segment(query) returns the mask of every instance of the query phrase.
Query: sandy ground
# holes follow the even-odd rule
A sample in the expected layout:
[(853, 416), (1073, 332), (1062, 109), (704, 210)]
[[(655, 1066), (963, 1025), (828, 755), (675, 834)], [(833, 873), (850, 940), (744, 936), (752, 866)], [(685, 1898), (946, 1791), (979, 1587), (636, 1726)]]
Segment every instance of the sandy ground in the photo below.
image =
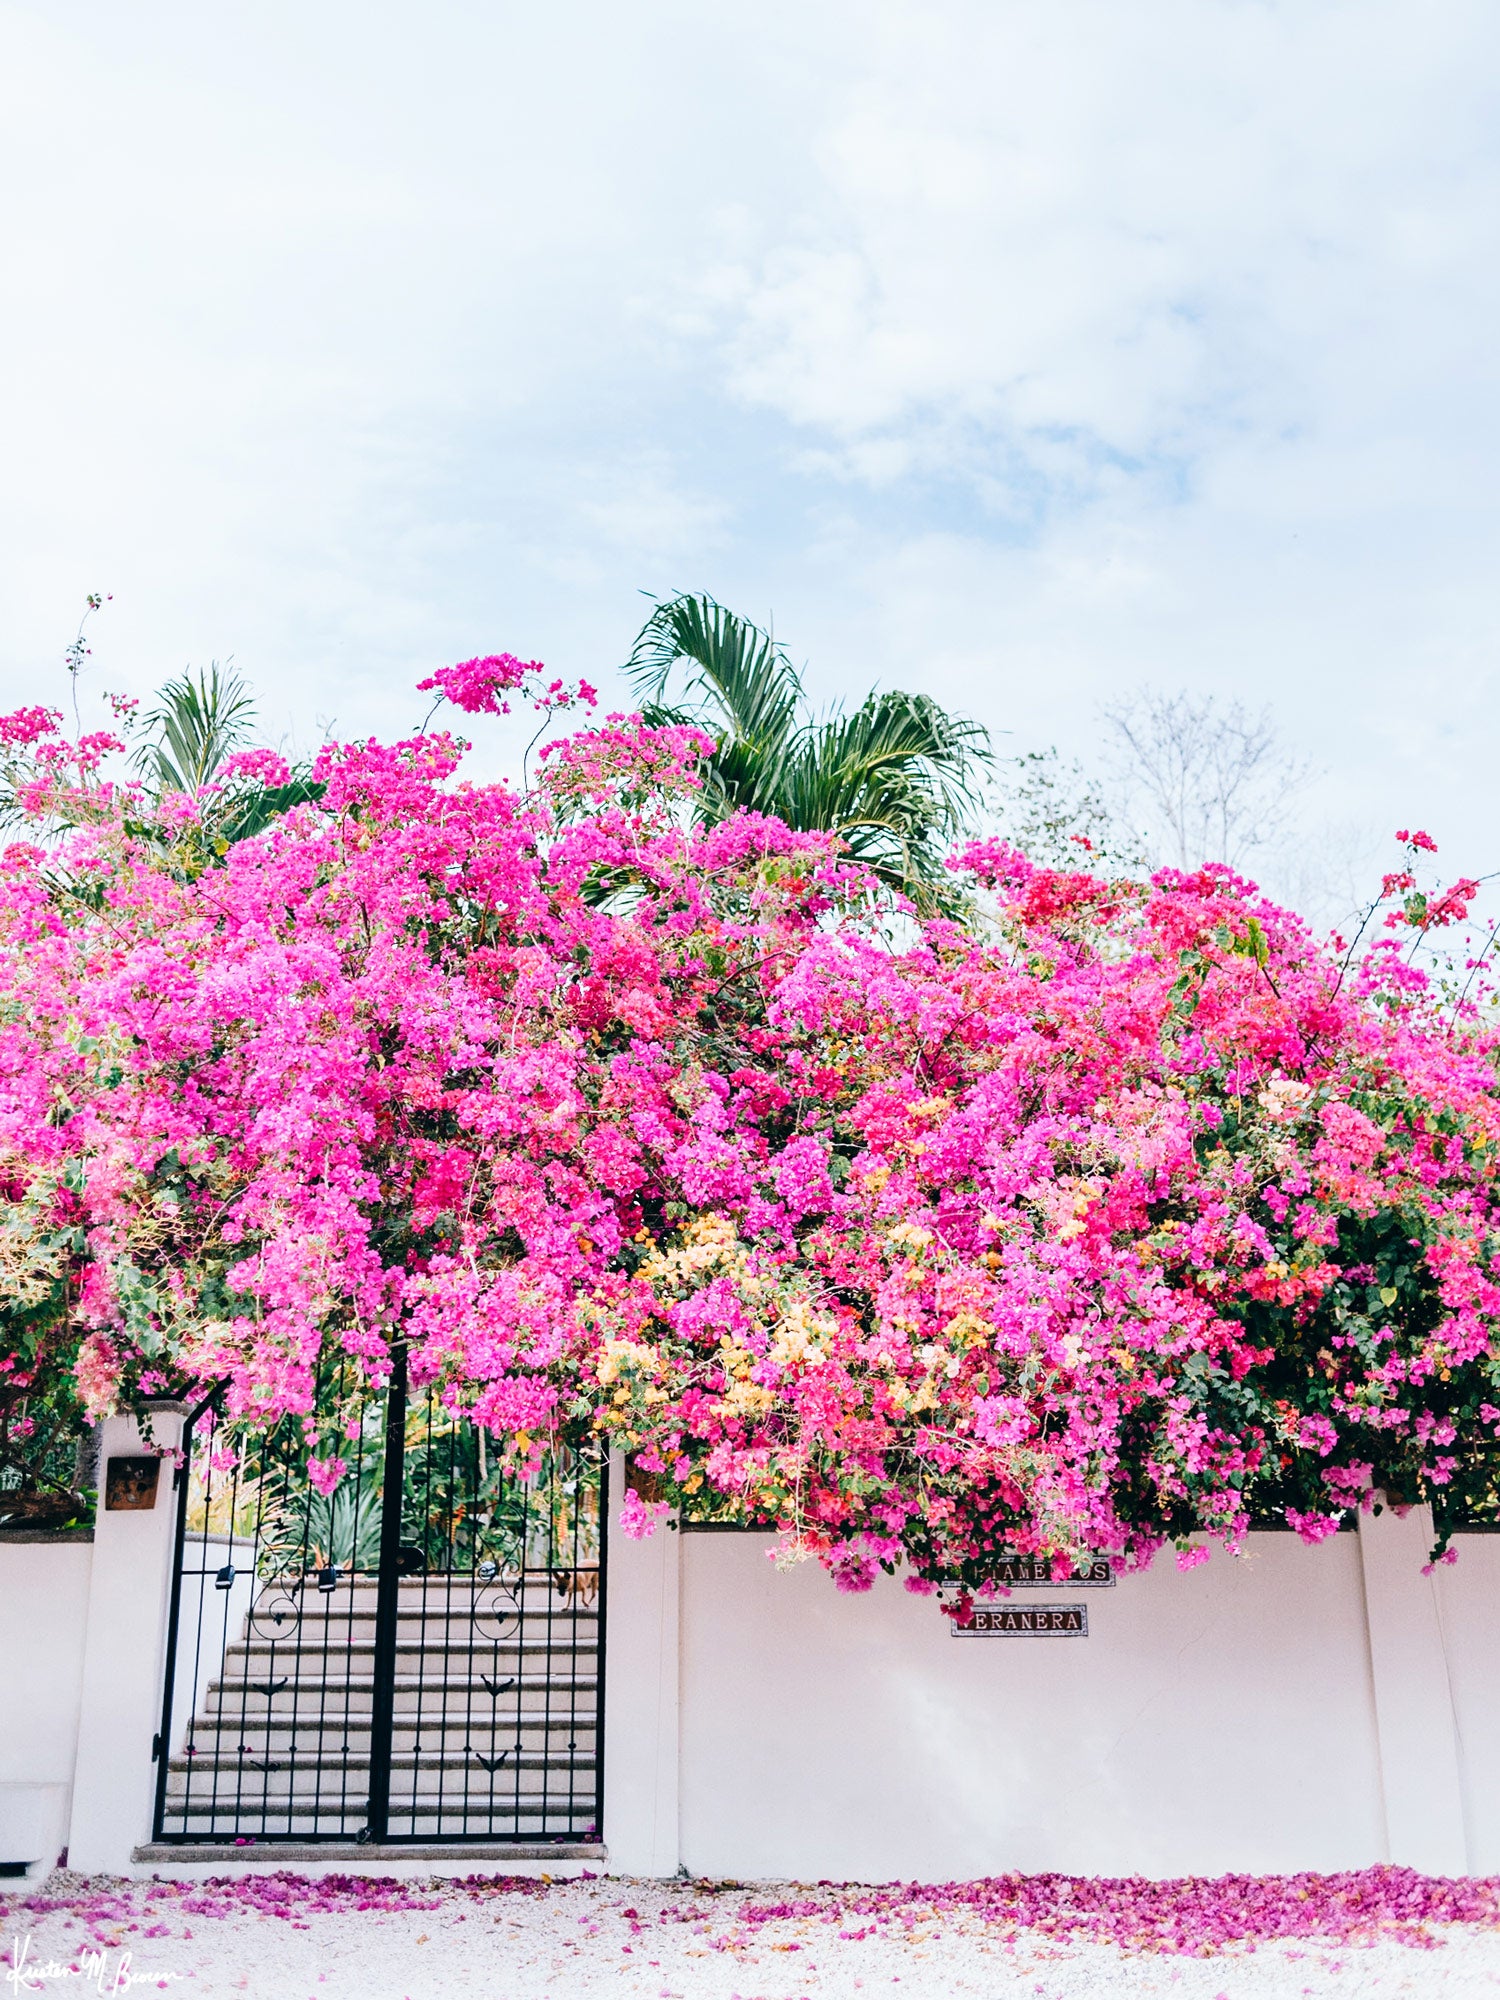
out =
[(841, 2000), (889, 1994), (899, 2000), (946, 2000), (952, 1996), (1026, 1996), (1026, 2000), (1075, 2000), (1075, 1996), (1170, 1996), (1170, 2000), (1255, 2000), (1255, 1996), (1491, 1996), (1500, 1991), (1500, 1931), (1468, 1925), (1431, 1926), (1412, 1941), (1333, 1943), (1314, 1939), (1234, 1946), (1207, 1956), (1127, 1952), (1110, 1943), (1059, 1941), (972, 1913), (934, 1912), (919, 1899), (874, 1923), (833, 1908), (815, 1915), (766, 1916), (767, 1890), (601, 1879), (550, 1885), (377, 1883), (333, 1889), (308, 1881), (275, 1895), (256, 1884), (151, 1886), (55, 1875), (42, 1891), (0, 1901), (0, 2000), (25, 1992), (57, 1995), (165, 1991), (190, 1996), (252, 1996), (261, 2000), (561, 2000), (596, 1994), (635, 2000)]

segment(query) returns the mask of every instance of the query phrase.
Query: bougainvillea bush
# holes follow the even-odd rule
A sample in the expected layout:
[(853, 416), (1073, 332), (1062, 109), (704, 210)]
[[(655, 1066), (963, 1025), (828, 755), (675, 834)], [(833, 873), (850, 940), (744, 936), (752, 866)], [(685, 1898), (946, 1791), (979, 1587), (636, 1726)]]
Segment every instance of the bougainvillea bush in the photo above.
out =
[[(66, 1367), (95, 1413), (153, 1392), (223, 1382), (234, 1423), (305, 1412), (320, 1484), (343, 1476), (339, 1413), (314, 1407), (319, 1357), (348, 1355), (379, 1383), (394, 1345), (524, 1471), (556, 1441), (618, 1443), (642, 1474), (625, 1498), (626, 1527), (643, 1532), (666, 1505), (765, 1522), (853, 1589), (904, 1561), (913, 1586), (983, 1583), (1000, 1551), (1141, 1561), (1202, 1529), (1231, 1541), (1268, 1513), (1317, 1539), (1372, 1492), (1489, 1507), (1499, 1420), (1495, 1039), (1472, 1000), (1440, 1005), (1398, 939), (1462, 907), (1470, 887), (1423, 902), (1402, 870), (1384, 885), (1398, 929), (1362, 955), (1328, 946), (1222, 866), (1128, 882), (1038, 868), (995, 842), (955, 857), (974, 920), (918, 922), (821, 837), (749, 815), (698, 828), (685, 808), (710, 743), (615, 716), (554, 746), (529, 794), (461, 777), (462, 743), (448, 732), (325, 748), (303, 798), (252, 839), (216, 839), (217, 788), (152, 803), (112, 773), (112, 740), (70, 741), (36, 708), (0, 724), (27, 827), (0, 858), (0, 1127), (7, 1382)], [(555, 707), (575, 694), (506, 656), (452, 668), (426, 685), (473, 711), (521, 694)], [(260, 751), (235, 760), (225, 786), (281, 785), (280, 760)]]

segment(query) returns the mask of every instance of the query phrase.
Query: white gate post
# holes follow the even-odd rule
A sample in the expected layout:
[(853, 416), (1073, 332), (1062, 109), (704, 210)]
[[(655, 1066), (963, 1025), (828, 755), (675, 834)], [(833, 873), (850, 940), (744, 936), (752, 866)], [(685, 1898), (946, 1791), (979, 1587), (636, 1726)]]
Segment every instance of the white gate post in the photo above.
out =
[(1389, 1861), (1436, 1874), (1463, 1873), (1467, 1857), (1454, 1708), (1432, 1575), (1422, 1574), (1434, 1536), (1430, 1507), (1413, 1507), (1402, 1517), (1383, 1504), (1381, 1514), (1361, 1513), (1359, 1531)]
[(153, 1507), (136, 1510), (108, 1510), (105, 1505), (109, 1460), (178, 1447), (184, 1422), (181, 1405), (152, 1409), (152, 1444), (146, 1445), (136, 1418), (114, 1417), (103, 1423), (99, 1461), (99, 1493), (85, 1640), (77, 1762), (68, 1850), (70, 1867), (88, 1873), (128, 1873), (134, 1848), (150, 1839), (156, 1767), (152, 1758), (153, 1738), (160, 1726), (177, 1498), (171, 1458), (162, 1461)]
[(617, 1454), (610, 1462), (607, 1589), (605, 1611), (604, 1838), (612, 1871), (641, 1876), (672, 1877), (679, 1866), (678, 1699), (679, 1683), (680, 1536), (662, 1520), (648, 1539), (634, 1540), (620, 1531), (619, 1512), (626, 1490), (623, 1457)]

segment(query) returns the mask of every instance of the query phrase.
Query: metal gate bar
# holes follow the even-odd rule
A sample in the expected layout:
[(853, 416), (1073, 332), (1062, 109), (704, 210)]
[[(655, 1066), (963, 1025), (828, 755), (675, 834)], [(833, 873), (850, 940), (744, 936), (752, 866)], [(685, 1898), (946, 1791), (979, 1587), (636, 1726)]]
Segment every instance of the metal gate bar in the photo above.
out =
[(407, 1356), (404, 1343), (396, 1348), (387, 1396), (385, 1419), (385, 1465), (396, 1463), (403, 1467), (403, 1479), (385, 1479), (382, 1500), (379, 1572), (382, 1583), (377, 1599), (372, 1666), (372, 1706), (367, 1833), (370, 1840), (384, 1842), (388, 1834), (394, 1692), (395, 1653), (399, 1612), (399, 1586), (387, 1587), (386, 1578), (399, 1579), (403, 1505), (407, 1383)]
[(557, 1449), (529, 1482), (492, 1466), (485, 1434), (446, 1410), (432, 1388), (409, 1394), (404, 1351), (397, 1353), (388, 1390), (372, 1395), (341, 1362), (319, 1376), (317, 1409), (337, 1421), (348, 1471), (328, 1495), (308, 1477), (315, 1430), (292, 1418), (225, 1451), (212, 1397), (188, 1415), (178, 1476), (176, 1538), (154, 1818), (160, 1843), (570, 1841), (596, 1838), (601, 1806), (605, 1565), (604, 1465), (595, 1457)]

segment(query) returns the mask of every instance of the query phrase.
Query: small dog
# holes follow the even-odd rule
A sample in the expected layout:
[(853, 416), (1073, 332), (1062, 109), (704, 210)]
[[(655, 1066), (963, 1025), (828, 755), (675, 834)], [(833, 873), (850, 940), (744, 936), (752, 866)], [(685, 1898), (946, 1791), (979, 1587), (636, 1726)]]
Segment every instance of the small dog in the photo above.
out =
[(599, 1583), (599, 1569), (576, 1569), (556, 1568), (551, 1572), (557, 1593), (570, 1608), (586, 1608), (592, 1606), (597, 1599)]

